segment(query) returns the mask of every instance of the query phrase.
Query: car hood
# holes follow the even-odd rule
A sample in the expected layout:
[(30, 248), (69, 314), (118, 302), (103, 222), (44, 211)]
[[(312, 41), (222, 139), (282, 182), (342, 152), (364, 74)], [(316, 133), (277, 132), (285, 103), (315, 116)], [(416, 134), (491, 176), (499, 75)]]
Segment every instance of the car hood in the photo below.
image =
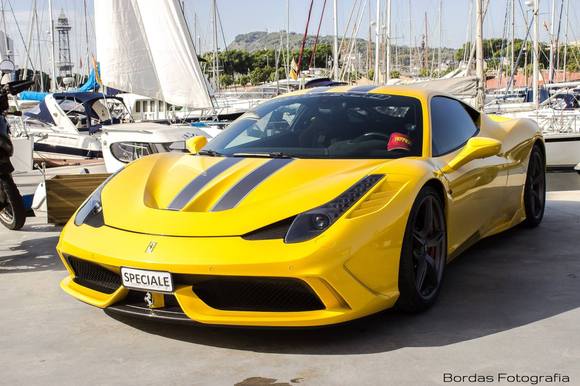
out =
[(365, 176), (371, 174), (383, 165), (393, 161), (385, 160), (276, 159), (264, 158), (245, 158), (196, 156), (189, 154), (166, 153), (142, 158), (126, 167), (105, 186), (101, 194), (105, 222), (108, 226), (139, 233), (176, 236), (239, 236), (298, 214), (321, 205), (335, 198)]

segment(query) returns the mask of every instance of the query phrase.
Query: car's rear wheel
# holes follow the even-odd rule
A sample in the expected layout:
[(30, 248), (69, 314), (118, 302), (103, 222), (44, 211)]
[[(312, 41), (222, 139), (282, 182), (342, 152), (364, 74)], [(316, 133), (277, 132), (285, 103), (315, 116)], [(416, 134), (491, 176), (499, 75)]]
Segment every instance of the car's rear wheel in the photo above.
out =
[(399, 270), (399, 287), (400, 295), (396, 305), (401, 309), (407, 312), (418, 312), (426, 309), (434, 303), (440, 291), (447, 257), (447, 240), (446, 225), (441, 196), (433, 187), (427, 186), (421, 190), (411, 210), (404, 237)]
[(542, 221), (545, 209), (546, 193), (545, 160), (542, 152), (536, 144), (531, 152), (524, 190), (524, 205), (526, 217), (524, 224), (529, 227), (537, 227)]

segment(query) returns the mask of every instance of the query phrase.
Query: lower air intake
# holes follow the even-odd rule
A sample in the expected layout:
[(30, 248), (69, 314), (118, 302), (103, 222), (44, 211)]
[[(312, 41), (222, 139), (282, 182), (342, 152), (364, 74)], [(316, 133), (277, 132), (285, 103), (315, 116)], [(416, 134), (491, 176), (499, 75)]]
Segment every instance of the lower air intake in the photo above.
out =
[(195, 276), (193, 290), (202, 301), (212, 308), (220, 310), (288, 312), (321, 310), (325, 307), (318, 297), (310, 287), (301, 280), (290, 278), (229, 277), (208, 276)]
[(110, 294), (116, 291), (121, 286), (122, 282), (120, 275), (117, 274), (97, 264), (71, 256), (67, 256), (66, 258), (75, 275), (74, 281), (78, 284), (103, 293)]

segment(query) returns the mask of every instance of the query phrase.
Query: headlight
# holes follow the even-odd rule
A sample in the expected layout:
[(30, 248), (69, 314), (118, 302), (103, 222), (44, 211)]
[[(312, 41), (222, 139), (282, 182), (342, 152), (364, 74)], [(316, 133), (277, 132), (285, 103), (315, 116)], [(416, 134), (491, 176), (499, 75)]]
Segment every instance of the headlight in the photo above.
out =
[(335, 199), (321, 206), (298, 215), (291, 224), (284, 239), (285, 243), (295, 243), (309, 240), (319, 235), (331, 226), (343, 214), (385, 176), (377, 173), (363, 178), (350, 188)]
[(81, 206), (76, 215), (74, 221), (75, 225), (79, 226), (83, 224), (86, 224), (93, 227), (99, 227), (104, 225), (103, 210), (102, 208), (101, 195), (103, 189), (108, 182), (123, 169), (120, 170), (108, 177), (91, 195)]

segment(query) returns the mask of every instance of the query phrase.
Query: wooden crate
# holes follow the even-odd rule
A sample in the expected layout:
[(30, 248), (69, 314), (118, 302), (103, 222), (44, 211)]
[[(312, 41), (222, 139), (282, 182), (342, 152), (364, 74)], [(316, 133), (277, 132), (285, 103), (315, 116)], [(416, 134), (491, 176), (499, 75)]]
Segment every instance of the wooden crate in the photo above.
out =
[(51, 178), (46, 181), (46, 195), (48, 223), (53, 223), (59, 225), (65, 224), (84, 201), (110, 174), (77, 174), (75, 175), (58, 175)]

